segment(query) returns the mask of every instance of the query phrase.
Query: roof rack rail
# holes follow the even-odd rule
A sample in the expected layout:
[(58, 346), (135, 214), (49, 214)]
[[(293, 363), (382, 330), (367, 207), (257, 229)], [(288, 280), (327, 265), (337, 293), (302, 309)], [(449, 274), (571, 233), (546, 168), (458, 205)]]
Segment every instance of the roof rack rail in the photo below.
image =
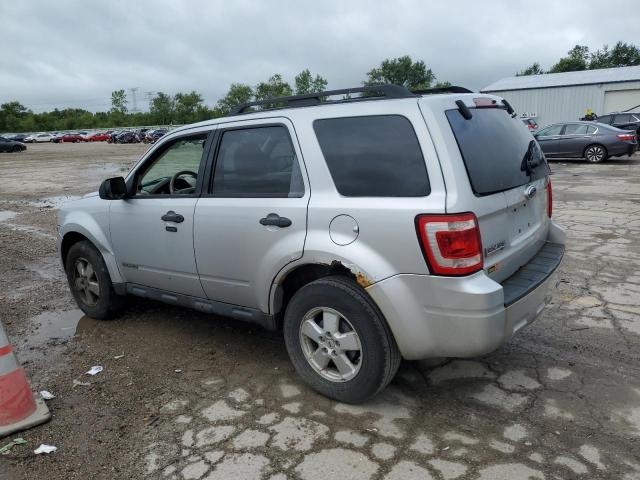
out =
[(426, 94), (449, 93), (474, 93), (474, 92), (464, 87), (457, 86), (451, 85), (453, 86), (440, 87), (425, 89), (411, 90), (412, 93), (417, 94)]
[[(242, 103), (233, 108), (226, 116), (232, 116), (247, 113), (246, 110), (254, 106), (267, 106), (276, 104), (281, 106), (265, 108), (265, 110), (272, 110), (282, 108), (302, 107), (307, 106), (317, 105), (321, 103), (339, 103), (363, 100), (409, 98), (417, 96), (405, 87), (391, 84), (382, 84), (378, 85), (366, 86), (344, 89), (325, 91), (306, 94), (283, 97), (276, 97), (255, 101)], [(372, 93), (377, 95), (366, 96), (353, 99), (344, 99), (333, 101), (322, 100), (329, 96), (354, 94), (356, 93)]]

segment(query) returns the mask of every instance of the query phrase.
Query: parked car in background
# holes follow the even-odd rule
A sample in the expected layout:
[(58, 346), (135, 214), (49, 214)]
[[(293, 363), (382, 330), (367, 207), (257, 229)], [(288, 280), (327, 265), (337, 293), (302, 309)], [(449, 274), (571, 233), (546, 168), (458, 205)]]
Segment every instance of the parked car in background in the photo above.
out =
[(597, 122), (610, 125), (617, 128), (635, 131), (636, 135), (640, 135), (640, 113), (623, 112), (621, 113), (614, 113), (605, 115), (598, 117)]
[(38, 134), (34, 134), (27, 136), (24, 140), (25, 143), (35, 143), (52, 142), (55, 137), (51, 134), (47, 133), (42, 133)]
[(617, 156), (630, 155), (637, 149), (637, 142), (635, 133), (613, 127), (599, 122), (583, 121), (577, 121), (550, 125), (543, 128), (534, 134), (544, 153), (548, 157), (584, 158), (588, 161), (595, 163), (603, 161), (610, 157)]
[(68, 133), (63, 135), (63, 136), (59, 138), (59, 142), (64, 143), (71, 143), (86, 142), (86, 140), (84, 136), (80, 133)]
[(92, 142), (96, 142), (107, 141), (110, 137), (109, 133), (103, 132), (93, 132), (95, 133), (88, 134), (85, 138), (86, 141)]
[(26, 145), (17, 141), (11, 140), (4, 137), (0, 137), (0, 152), (18, 152), (26, 150)]
[(143, 139), (144, 143), (154, 143), (168, 132), (168, 130), (166, 129), (155, 129), (157, 130), (152, 130), (148, 131)]
[(15, 134), (9, 137), (4, 137), (6, 138), (13, 141), (20, 142), (24, 142), (25, 140), (29, 135), (30, 134), (22, 133), (18, 133), (20, 134)]
[(532, 118), (522, 118), (523, 123), (527, 126), (529, 130), (533, 132), (534, 131), (538, 129), (538, 125), (536, 121)]

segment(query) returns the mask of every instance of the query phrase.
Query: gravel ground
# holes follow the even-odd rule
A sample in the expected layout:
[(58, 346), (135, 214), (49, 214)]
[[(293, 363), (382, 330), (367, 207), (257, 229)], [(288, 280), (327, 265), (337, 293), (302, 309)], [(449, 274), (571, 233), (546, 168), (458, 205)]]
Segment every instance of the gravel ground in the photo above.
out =
[[(329, 401), (303, 386), (288, 360), (281, 337), (242, 323), (134, 299), (124, 317), (104, 323), (83, 316), (70, 297), (55, 251), (55, 210), (62, 200), (96, 189), (101, 179), (128, 169), (146, 149), (145, 145), (49, 144), (29, 146), (25, 153), (0, 155), (0, 316), (36, 391), (47, 389), (57, 396), (48, 402), (54, 416), (50, 423), (0, 441), (0, 446), (19, 435), (29, 442), (0, 457), (0, 477), (20, 480), (169, 478), (200, 479), (457, 479), (640, 479), (640, 156), (593, 165), (580, 162), (553, 162), (556, 220), (567, 227), (568, 249), (553, 302), (539, 319), (495, 353), (476, 359), (447, 361), (436, 366), (421, 362), (405, 362), (389, 388), (367, 405), (351, 406)], [(41, 442), (59, 447), (55, 453), (35, 456), (32, 452)], [(84, 374), (93, 365), (104, 365), (104, 371), (93, 378)]]

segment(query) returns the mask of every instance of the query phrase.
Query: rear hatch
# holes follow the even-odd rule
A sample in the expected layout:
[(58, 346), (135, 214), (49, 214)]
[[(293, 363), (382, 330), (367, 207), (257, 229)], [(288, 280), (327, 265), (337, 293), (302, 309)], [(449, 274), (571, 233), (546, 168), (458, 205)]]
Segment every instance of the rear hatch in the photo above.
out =
[[(459, 152), (450, 152), (453, 162), (460, 158), (465, 170), (458, 169), (456, 204), (454, 208), (470, 211), (477, 215), (482, 242), (485, 272), (494, 280), (500, 283), (529, 261), (540, 249), (546, 240), (549, 226), (547, 188), (549, 169), (541, 149), (521, 120), (510, 113), (501, 101), (485, 97), (466, 97), (464, 103), (451, 101), (455, 108), (446, 109), (444, 113)], [(466, 185), (459, 177), (466, 177)]]

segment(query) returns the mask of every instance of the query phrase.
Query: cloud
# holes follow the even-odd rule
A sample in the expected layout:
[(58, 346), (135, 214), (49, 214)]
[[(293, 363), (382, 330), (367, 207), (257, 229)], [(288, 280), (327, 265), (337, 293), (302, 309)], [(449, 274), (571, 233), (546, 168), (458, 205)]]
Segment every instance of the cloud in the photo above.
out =
[(425, 62), (441, 80), (477, 89), (538, 61), (547, 68), (578, 42), (594, 49), (620, 41), (634, 42), (637, 38), (640, 11), (622, 0), (607, 3), (583, 1), (577, 9), (573, 3), (548, 1), (528, 2), (510, 0), (441, 2), (413, 0), (329, 1), (311, 2), (287, 0), (258, 1), (128, 1), (88, 2), (66, 0), (1, 2), (0, 7), (2, 56), (0, 74), (0, 102), (17, 99), (36, 111), (67, 106), (101, 110), (108, 109), (112, 89), (138, 87), (138, 108), (145, 108), (144, 92), (199, 91), (211, 106), (235, 81), (254, 85), (275, 73), (282, 73), (289, 81), (305, 67), (328, 78), (330, 89), (359, 85), (369, 70), (385, 58), (408, 54)]

